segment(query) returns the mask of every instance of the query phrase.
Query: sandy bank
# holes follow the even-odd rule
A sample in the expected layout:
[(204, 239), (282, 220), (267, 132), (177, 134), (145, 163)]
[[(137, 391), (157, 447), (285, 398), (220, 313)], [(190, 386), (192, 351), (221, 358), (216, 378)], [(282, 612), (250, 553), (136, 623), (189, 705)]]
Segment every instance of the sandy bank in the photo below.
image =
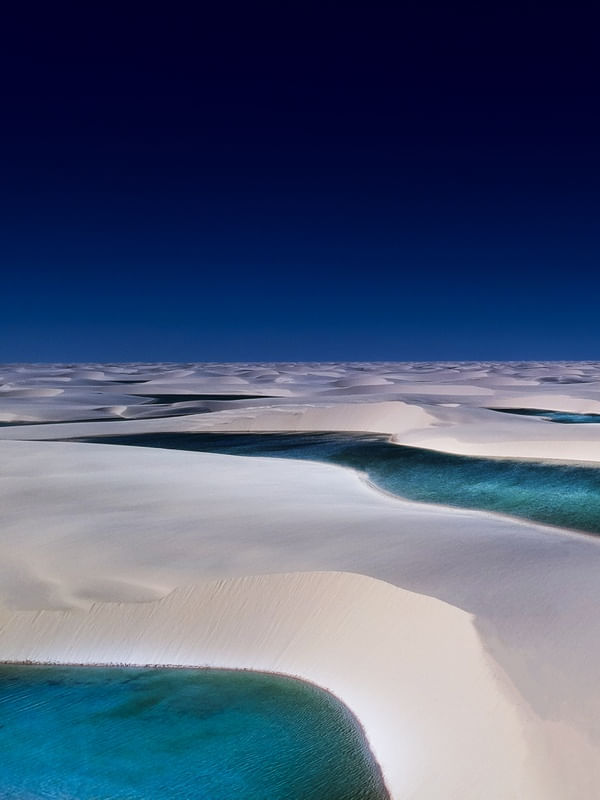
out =
[(339, 573), (316, 573), (267, 576), (210, 582), (175, 591), (163, 599), (145, 603), (97, 603), (88, 610), (52, 611), (0, 611), (0, 653), (3, 659), (87, 663), (176, 664), (260, 669), (298, 676), (334, 691), (359, 717), (394, 798), (450, 798), (504, 800), (510, 797), (549, 798), (544, 775), (537, 758), (531, 719), (517, 708), (502, 678), (484, 652), (469, 615), (439, 601), (407, 592), (364, 576)]
[[(386, 689), (372, 707), (381, 709), (397, 689), (403, 705), (413, 681), (430, 700), (413, 698), (409, 730), (382, 723), (381, 743), (374, 744), (379, 760), (397, 770), (396, 785), (416, 787), (427, 770), (430, 794), (399, 794), (426, 798), (453, 797), (436, 785), (438, 759), (457, 788), (454, 797), (549, 798), (593, 797), (600, 793), (600, 710), (596, 664), (600, 656), (599, 589), (600, 545), (599, 540), (482, 514), (408, 503), (374, 492), (350, 471), (323, 464), (86, 444), (0, 441), (0, 507), (3, 513), (0, 546), (0, 658), (196, 663), (199, 641), (228, 658), (250, 639), (262, 644), (255, 650), (245, 649), (239, 663), (223, 661), (220, 666), (253, 666), (296, 674), (332, 689), (354, 709), (376, 743), (376, 719), (362, 709), (359, 693)], [(299, 572), (359, 572), (388, 583), (346, 584), (342, 578), (278, 578), (247, 579), (243, 576)], [(494, 731), (482, 731), (477, 706), (488, 709)], [(439, 599), (456, 607), (427, 623), (429, 609), (447, 608)], [(431, 596), (414, 603), (395, 587)], [(482, 788), (485, 774), (497, 776), (497, 763), (507, 772)], [(273, 661), (259, 662), (270, 631), (274, 638), (265, 652)], [(481, 741), (481, 760), (473, 748), (476, 730)], [(486, 737), (498, 748), (492, 765)], [(173, 589), (189, 585), (196, 587), (159, 599)], [(446, 739), (436, 738), (435, 728), (443, 723)], [(473, 704), (464, 692), (473, 681)], [(468, 795), (471, 778), (479, 793)], [(551, 785), (536, 793), (548, 775)], [(490, 795), (495, 784), (506, 792)], [(420, 725), (430, 725), (424, 741)], [(500, 708), (497, 729), (493, 708)], [(419, 670), (429, 677), (419, 684)]]
[(390, 434), (405, 431), (420, 430), (435, 422), (435, 417), (427, 410), (419, 406), (398, 401), (354, 403), (311, 403), (300, 405), (295, 401), (283, 406), (278, 398), (267, 401), (251, 401), (256, 405), (245, 407), (239, 404), (234, 408), (206, 414), (191, 414), (180, 417), (165, 417), (157, 419), (124, 419), (93, 422), (66, 422), (54, 425), (51, 419), (44, 425), (0, 428), (0, 439), (21, 440), (67, 439), (73, 437), (126, 434), (131, 433), (177, 431), (253, 431), (257, 432), (308, 431), (331, 431), (336, 430), (360, 432), (365, 431)]
[(12, 365), (0, 366), (0, 421), (7, 423), (34, 421), (41, 425), (0, 425), (0, 439), (56, 439), (107, 434), (178, 431), (356, 431), (390, 434), (399, 443), (465, 455), (536, 458), (600, 462), (600, 425), (565, 425), (493, 412), (491, 408), (534, 408), (583, 413), (600, 413), (600, 363), (585, 362), (341, 363), (323, 364), (232, 364)]

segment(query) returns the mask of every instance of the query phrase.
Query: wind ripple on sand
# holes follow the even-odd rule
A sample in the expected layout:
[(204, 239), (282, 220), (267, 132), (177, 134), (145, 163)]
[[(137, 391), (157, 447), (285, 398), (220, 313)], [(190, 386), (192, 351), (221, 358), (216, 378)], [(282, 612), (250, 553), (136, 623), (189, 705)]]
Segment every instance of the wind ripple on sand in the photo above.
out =
[(360, 720), (393, 798), (450, 798), (504, 800), (509, 797), (552, 798), (528, 728), (534, 718), (515, 707), (509, 688), (484, 652), (468, 614), (436, 600), (405, 591), (365, 576), (326, 572), (264, 576), (214, 581), (174, 591), (163, 599), (145, 603), (95, 603), (88, 611), (0, 611), (0, 652), (5, 660), (69, 663), (195, 665), (254, 669), (294, 675), (328, 689), (344, 701)]

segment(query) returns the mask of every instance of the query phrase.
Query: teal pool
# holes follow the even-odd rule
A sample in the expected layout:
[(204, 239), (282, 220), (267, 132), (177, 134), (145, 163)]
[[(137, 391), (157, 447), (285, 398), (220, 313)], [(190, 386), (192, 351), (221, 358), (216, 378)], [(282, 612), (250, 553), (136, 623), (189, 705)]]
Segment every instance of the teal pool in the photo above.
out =
[(548, 421), (565, 424), (600, 424), (600, 414), (582, 414), (560, 411), (556, 411), (541, 409), (519, 408), (491, 408), (490, 410), (499, 412), (524, 416), (530, 416), (544, 419)]
[(0, 797), (15, 800), (286, 800), (382, 800), (388, 798), (379, 769), (367, 747), (361, 728), (346, 707), (325, 691), (293, 679), (261, 673), (223, 670), (77, 667), (0, 665)]
[(298, 433), (290, 434), (262, 434), (148, 433), (137, 435), (118, 435), (89, 438), (85, 441), (189, 450), (249, 456), (264, 456), (314, 460), (346, 466), (361, 471), (376, 485), (399, 496), (413, 500), (503, 513), (558, 526), (596, 534), (600, 533), (600, 468), (590, 465), (468, 457), (391, 444), (383, 435)]

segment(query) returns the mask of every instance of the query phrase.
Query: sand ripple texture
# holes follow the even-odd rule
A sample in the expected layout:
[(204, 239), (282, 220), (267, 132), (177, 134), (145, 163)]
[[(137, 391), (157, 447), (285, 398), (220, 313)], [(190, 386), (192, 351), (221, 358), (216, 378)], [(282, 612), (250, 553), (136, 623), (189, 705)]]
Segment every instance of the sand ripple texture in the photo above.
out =
[(361, 431), (387, 434), (396, 442), (460, 454), (600, 462), (600, 425), (564, 424), (542, 416), (500, 413), (497, 409), (540, 409), (587, 415), (600, 413), (600, 363), (4, 365), (0, 373), (0, 660), (237, 666), (296, 675), (332, 691), (359, 717), (393, 798), (488, 800), (565, 800), (600, 796), (600, 712), (596, 665), (600, 657), (599, 587), (600, 549), (596, 538), (484, 513), (412, 503), (375, 491), (354, 470), (327, 464), (50, 440), (154, 431)]

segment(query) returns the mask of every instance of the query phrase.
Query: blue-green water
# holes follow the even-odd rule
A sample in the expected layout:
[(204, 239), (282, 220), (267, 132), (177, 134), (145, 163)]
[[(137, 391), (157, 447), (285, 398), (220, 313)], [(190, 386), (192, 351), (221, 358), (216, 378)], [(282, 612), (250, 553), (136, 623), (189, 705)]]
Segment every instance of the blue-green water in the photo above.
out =
[(568, 412), (547, 410), (543, 409), (517, 408), (492, 408), (491, 410), (499, 412), (525, 416), (539, 417), (548, 421), (565, 424), (600, 424), (600, 414), (581, 414)]
[(0, 797), (16, 800), (212, 800), (380, 800), (388, 797), (378, 768), (368, 751), (359, 725), (346, 708), (328, 693), (296, 680), (262, 673), (214, 670), (115, 668), (0, 665)]
[(374, 484), (399, 496), (418, 501), (499, 512), (540, 522), (592, 533), (600, 533), (600, 468), (589, 465), (467, 457), (390, 444), (385, 436), (353, 434), (239, 434), (149, 433), (140, 435), (106, 436), (84, 439), (88, 441), (254, 456), (266, 456), (316, 460), (350, 467), (365, 473)]

